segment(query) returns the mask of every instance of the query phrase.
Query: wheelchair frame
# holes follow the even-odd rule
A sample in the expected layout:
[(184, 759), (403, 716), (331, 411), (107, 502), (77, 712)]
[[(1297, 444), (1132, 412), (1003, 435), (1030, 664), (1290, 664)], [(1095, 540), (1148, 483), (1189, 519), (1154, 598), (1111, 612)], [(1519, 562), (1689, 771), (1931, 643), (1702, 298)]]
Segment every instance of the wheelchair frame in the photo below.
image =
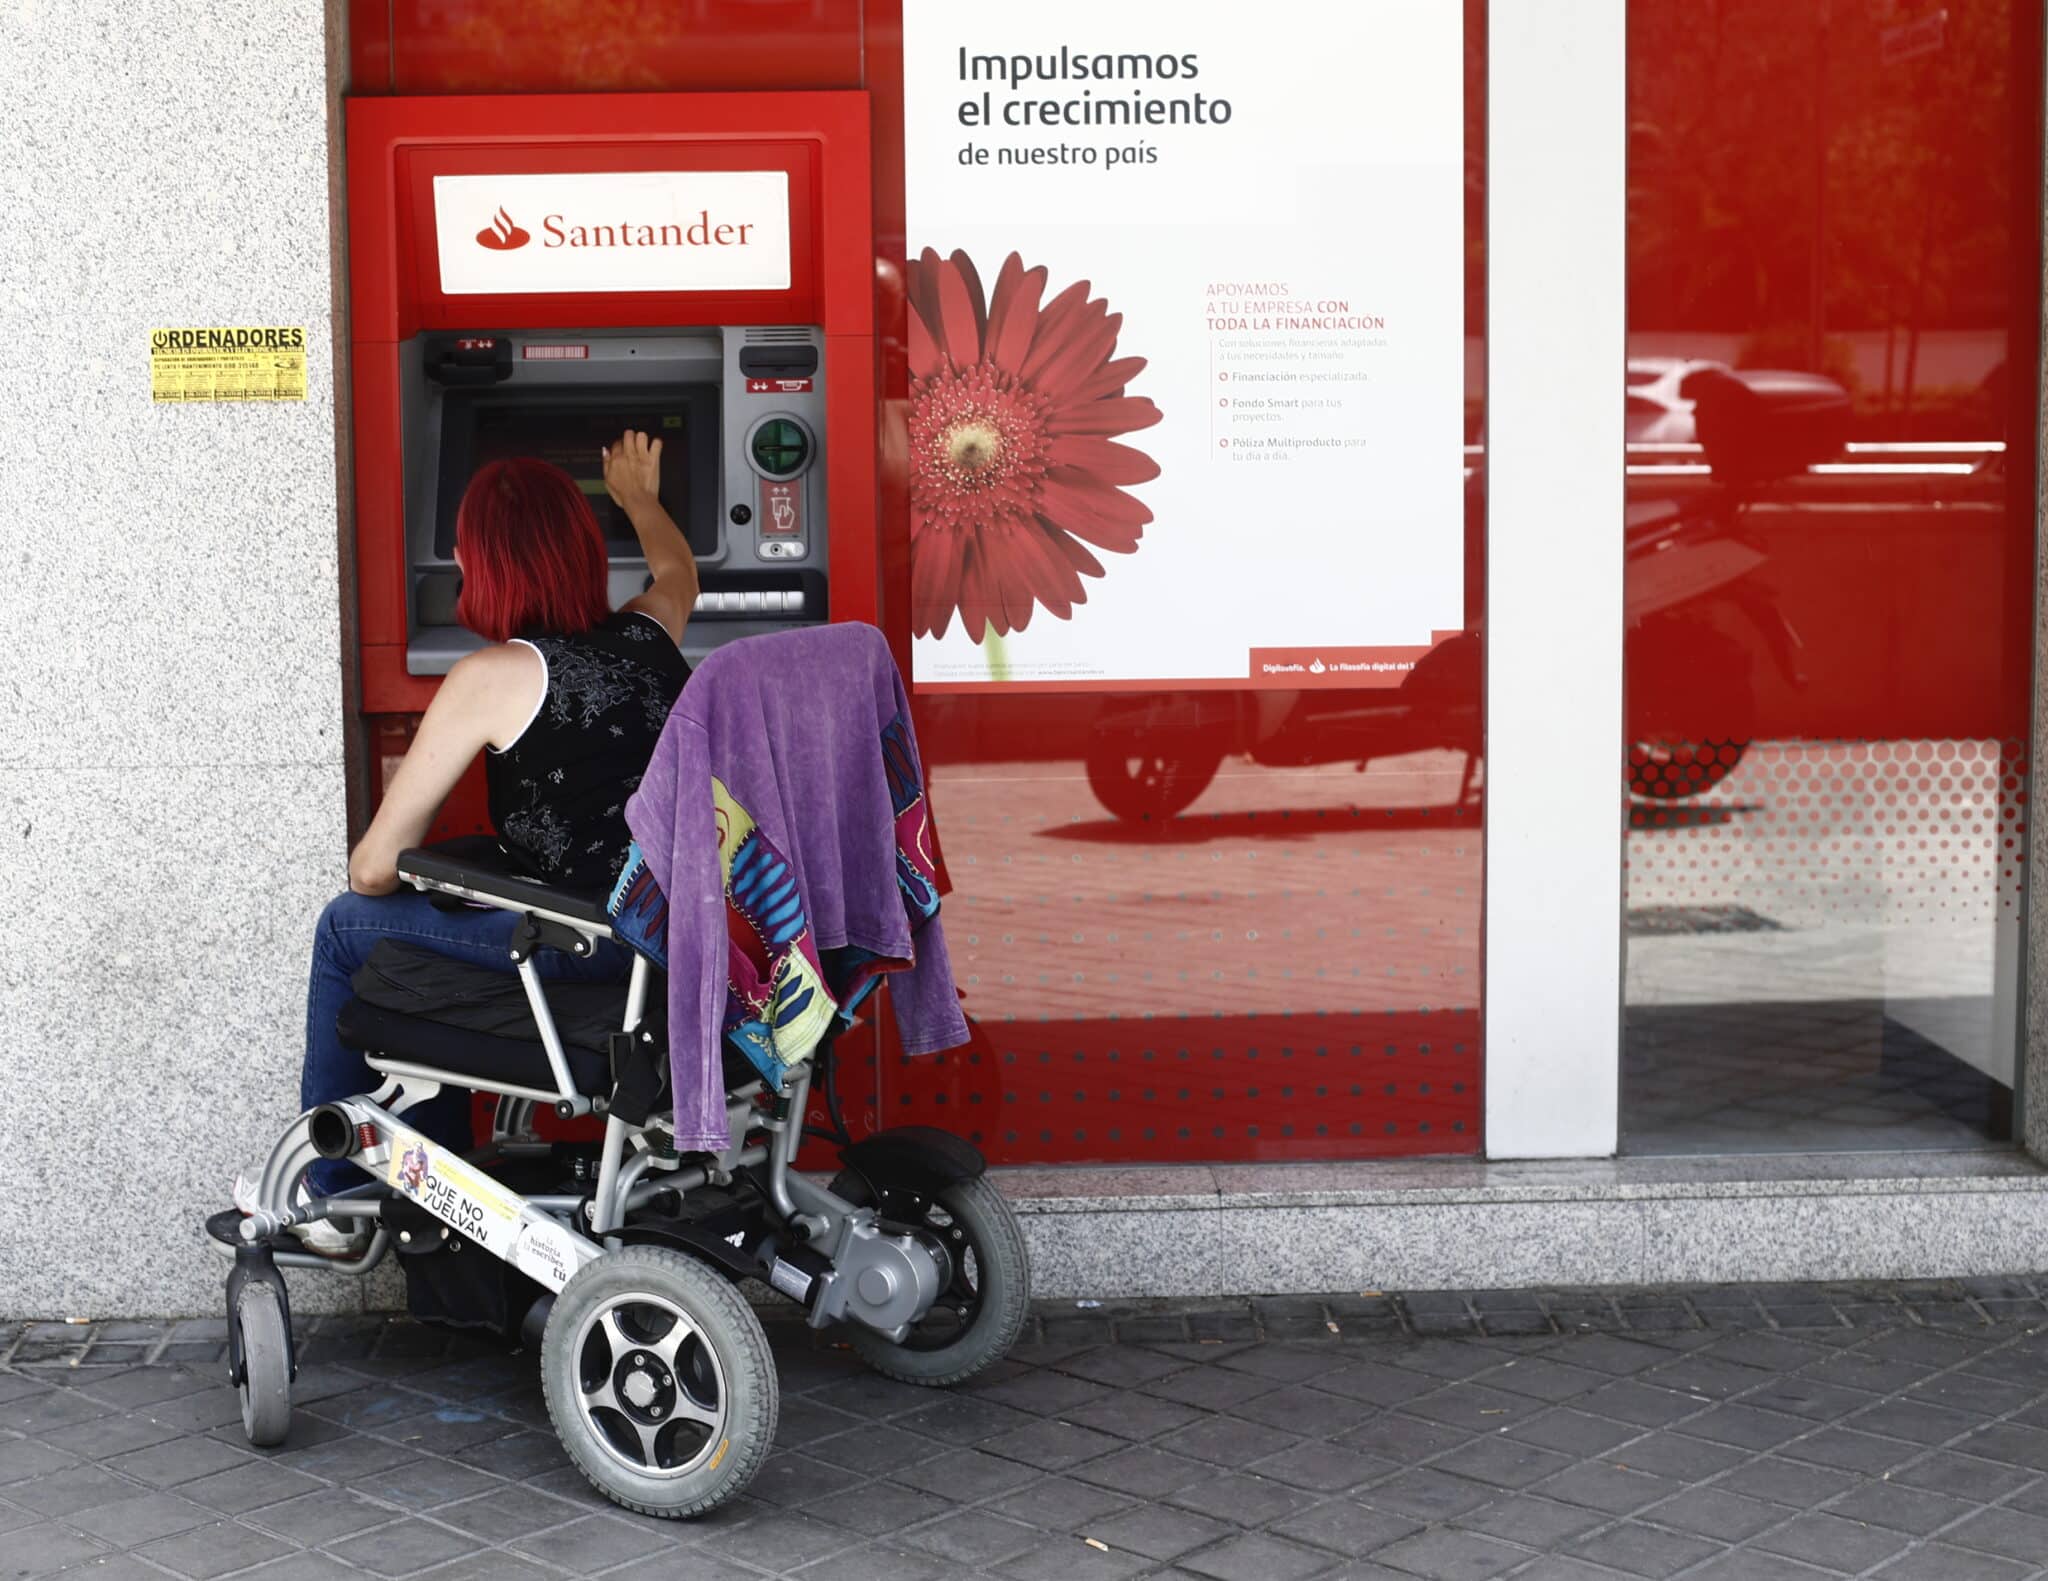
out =
[[(782, 1093), (766, 1100), (763, 1080), (727, 1092), (730, 1148), (714, 1157), (676, 1154), (666, 1115), (631, 1124), (576, 1086), (532, 953), (544, 944), (588, 957), (611, 928), (467, 882), (407, 869), (407, 852), (398, 865), (404, 882), (522, 916), (511, 951), (556, 1088), (550, 1092), (371, 1053), (365, 1062), (384, 1079), (375, 1091), (324, 1105), (298, 1117), (272, 1150), (260, 1174), (257, 1208), (240, 1221), (236, 1240), (215, 1230), (215, 1248), (246, 1266), (248, 1252), (261, 1249), (275, 1265), (366, 1275), (425, 1221), (396, 1207), (410, 1201), (546, 1287), (539, 1314), (585, 1264), (626, 1244), (657, 1244), (692, 1253), (734, 1276), (757, 1278), (806, 1308), (813, 1328), (848, 1319), (896, 1343), (928, 1312), (953, 1275), (943, 1252), (878, 1221), (876, 1208), (852, 1203), (794, 1170), (812, 1083), (812, 1062), (791, 1068)], [(406, 1113), (447, 1085), (497, 1094), (498, 1103), (489, 1150), (508, 1157), (554, 1148), (525, 1129), (534, 1104), (549, 1104), (560, 1119), (602, 1115), (605, 1125), (595, 1182), (588, 1195), (519, 1194), (405, 1123)], [(829, 1105), (842, 1159), (857, 1175), (871, 1168), (933, 1186), (972, 1181), (984, 1172), (978, 1151), (947, 1133), (910, 1126), (852, 1142), (840, 1123), (835, 1098)], [(337, 1260), (292, 1248), (284, 1235), (295, 1225), (321, 1220), (370, 1222), (373, 1234), (361, 1256)], [(380, 1182), (329, 1197), (293, 1200), (304, 1171), (317, 1158), (349, 1158)], [(757, 1211), (731, 1207), (704, 1217), (653, 1211), (702, 1187), (755, 1186)], [(648, 962), (635, 954), (625, 993), (622, 1035), (640, 1033), (653, 974)], [(829, 1039), (813, 1059), (830, 1061)]]

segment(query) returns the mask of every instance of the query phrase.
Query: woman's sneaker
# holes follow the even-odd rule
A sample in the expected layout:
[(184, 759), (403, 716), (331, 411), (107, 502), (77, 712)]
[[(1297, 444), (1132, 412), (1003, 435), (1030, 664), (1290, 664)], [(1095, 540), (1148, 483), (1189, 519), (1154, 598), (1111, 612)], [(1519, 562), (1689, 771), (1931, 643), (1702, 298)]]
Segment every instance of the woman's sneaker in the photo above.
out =
[[(350, 1229), (329, 1220), (317, 1220), (291, 1226), (290, 1231), (310, 1253), (332, 1259), (348, 1259), (361, 1255), (370, 1241), (370, 1231), (361, 1227)], [(232, 1198), (235, 1207), (246, 1216), (253, 1214), (260, 1205), (260, 1197), (255, 1185), (239, 1173), (233, 1185)], [(310, 1199), (302, 1182), (296, 1191), (296, 1201), (303, 1202)]]

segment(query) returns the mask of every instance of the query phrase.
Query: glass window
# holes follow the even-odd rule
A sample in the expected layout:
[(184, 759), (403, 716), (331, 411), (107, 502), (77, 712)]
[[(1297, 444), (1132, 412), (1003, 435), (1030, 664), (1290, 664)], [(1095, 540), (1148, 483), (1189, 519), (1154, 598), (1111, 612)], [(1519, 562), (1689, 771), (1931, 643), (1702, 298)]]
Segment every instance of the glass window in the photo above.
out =
[(1627, 982), (1622, 1140), (1631, 1152), (1957, 1147), (2011, 1136), (2031, 637), (2041, 220), (2039, 9), (2020, 0), (1954, 0), (1945, 7), (1837, 0), (1634, 1), (1627, 10), (1630, 95), (1627, 594)]
[[(1357, 690), (921, 695), (915, 708), (948, 875), (946, 934), (975, 1039), (966, 1050), (902, 1060), (885, 1033), (876, 1081), (855, 1097), (885, 1124), (936, 1123), (961, 1131), (998, 1163), (1244, 1161), (1473, 1153), (1480, 1148), (1481, 667), (1478, 640), (1484, 525), (1479, 463), (1484, 363), (1484, 5), (1470, 0), (1465, 19), (1465, 614), (1396, 685)], [(1285, 543), (1284, 521), (1245, 523), (1246, 553)], [(1191, 618), (1230, 623), (1228, 607), (1190, 611)]]

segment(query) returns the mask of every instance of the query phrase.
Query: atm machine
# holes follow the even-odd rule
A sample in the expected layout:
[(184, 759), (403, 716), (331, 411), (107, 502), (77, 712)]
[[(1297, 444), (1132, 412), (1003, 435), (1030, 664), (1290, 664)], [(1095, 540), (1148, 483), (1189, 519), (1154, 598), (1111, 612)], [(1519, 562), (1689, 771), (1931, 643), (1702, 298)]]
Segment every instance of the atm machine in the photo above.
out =
[[(630, 426), (663, 439), (662, 498), (696, 553), (702, 592), (683, 645), (693, 660), (726, 640), (833, 619), (876, 619), (876, 359), (867, 95), (858, 92), (358, 98), (347, 103), (351, 376), (361, 705), (379, 788), (443, 673), (479, 640), (456, 624), (455, 514), (475, 468), (504, 455), (534, 455), (563, 466), (588, 494), (605, 536), (615, 605), (641, 591), (648, 575), (629, 525), (603, 492), (599, 448)], [(464, 784), (436, 834), (468, 832), (481, 816), (481, 784)]]
[(829, 502), (824, 493), (822, 334), (814, 326), (718, 326), (693, 329), (422, 332), (401, 347), (407, 586), (406, 672), (439, 675), (479, 641), (454, 622), (459, 579), (452, 557), (457, 512), (469, 477), (487, 461), (530, 455), (562, 466), (586, 491), (606, 539), (614, 606), (642, 591), (648, 578), (631, 525), (604, 492), (599, 450), (630, 426), (663, 440), (661, 496), (698, 557), (701, 593), (683, 645), (693, 662), (722, 641), (827, 619)]

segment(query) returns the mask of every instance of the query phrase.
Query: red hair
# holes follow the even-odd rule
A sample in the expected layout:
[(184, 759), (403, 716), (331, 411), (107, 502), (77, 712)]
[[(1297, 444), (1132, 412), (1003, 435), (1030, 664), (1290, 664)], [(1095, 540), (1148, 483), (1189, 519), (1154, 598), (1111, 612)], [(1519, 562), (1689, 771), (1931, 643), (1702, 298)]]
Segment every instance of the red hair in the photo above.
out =
[(606, 553), (601, 532), (588, 500), (578, 485), (562, 468), (536, 459), (520, 457), (489, 462), (475, 473), (465, 492), (457, 516), (456, 545), (462, 560), (462, 582), (456, 618), (489, 641), (502, 642), (528, 631), (570, 636), (590, 629), (610, 615)]

